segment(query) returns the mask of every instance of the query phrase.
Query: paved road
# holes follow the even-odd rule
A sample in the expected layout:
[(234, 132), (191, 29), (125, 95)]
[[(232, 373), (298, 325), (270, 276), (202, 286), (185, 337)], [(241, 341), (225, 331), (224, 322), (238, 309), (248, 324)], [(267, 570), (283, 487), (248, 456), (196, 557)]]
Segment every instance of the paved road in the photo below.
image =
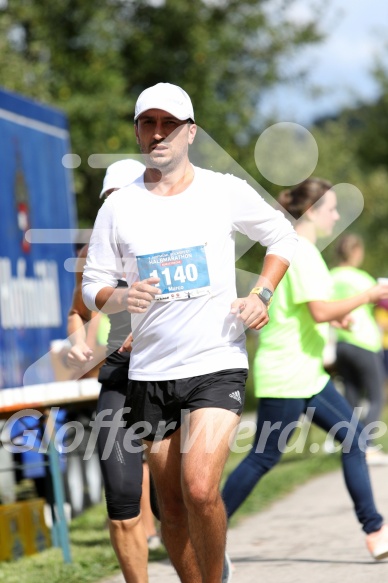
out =
[[(301, 583), (305, 582), (324, 583), (383, 583), (388, 581), (388, 561), (376, 562), (370, 556), (365, 546), (365, 539), (352, 510), (352, 505), (344, 486), (341, 472), (337, 471), (312, 480), (265, 511), (243, 520), (238, 526), (230, 530), (228, 536), (228, 550), (234, 565), (233, 583)], [(388, 519), (388, 466), (370, 468), (378, 509)], [(151, 563), (149, 568), (150, 583), (178, 583), (178, 578), (168, 561)], [(120, 575), (99, 583), (124, 583), (124, 578)]]

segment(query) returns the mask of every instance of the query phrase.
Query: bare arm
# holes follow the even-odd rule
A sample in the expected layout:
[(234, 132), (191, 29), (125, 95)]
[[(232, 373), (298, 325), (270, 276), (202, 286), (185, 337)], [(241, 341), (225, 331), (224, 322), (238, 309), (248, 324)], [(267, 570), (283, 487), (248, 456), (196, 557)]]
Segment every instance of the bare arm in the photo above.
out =
[[(232, 304), (231, 312), (238, 315), (245, 325), (251, 329), (258, 330), (267, 324), (269, 320), (268, 310), (267, 306), (263, 303), (257, 294), (250, 294), (244, 298), (238, 298)], [(281, 257), (273, 254), (269, 254), (264, 257), (263, 268), (255, 287), (267, 287), (273, 292), (276, 288), (286, 272), (289, 266), (288, 261)]]
[(285, 274), (290, 264), (287, 260), (282, 257), (270, 254), (265, 256), (263, 264), (263, 268), (256, 285), (257, 286), (267, 287), (273, 291), (275, 290)]
[(340, 321), (352, 311), (362, 305), (370, 303), (375, 304), (380, 299), (388, 298), (388, 285), (378, 284), (359, 294), (345, 299), (333, 301), (312, 301), (307, 304), (310, 312), (314, 320), (318, 323), (329, 322), (335, 320)]
[(75, 285), (73, 293), (73, 297), (72, 304), (70, 308), (68, 316), (67, 331), (75, 340), (78, 338), (85, 340), (85, 331), (83, 327), (92, 317), (92, 312), (85, 305), (82, 298), (82, 275), (83, 267), (87, 253), (87, 244), (80, 251), (76, 264)]
[(128, 352), (130, 353), (132, 350), (133, 336), (131, 331), (124, 341), (120, 348), (118, 350), (119, 353)]
[(87, 325), (96, 313), (93, 312), (86, 307), (82, 298), (82, 273), (83, 267), (87, 253), (87, 246), (84, 246), (80, 252), (76, 264), (75, 285), (72, 304), (69, 311), (67, 325), (67, 331), (72, 347), (68, 355), (68, 364), (73, 368), (80, 369), (88, 362), (92, 360), (93, 352), (92, 347), (88, 345), (87, 332)]

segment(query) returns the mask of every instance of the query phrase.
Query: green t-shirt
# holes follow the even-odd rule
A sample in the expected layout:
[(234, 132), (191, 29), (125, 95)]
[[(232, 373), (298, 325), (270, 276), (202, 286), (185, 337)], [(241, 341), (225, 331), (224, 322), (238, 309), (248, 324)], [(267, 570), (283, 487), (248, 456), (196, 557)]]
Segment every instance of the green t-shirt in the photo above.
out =
[(260, 333), (258, 350), (254, 359), (253, 370), (256, 397), (289, 398), (307, 398), (321, 391), (330, 379), (323, 367), (322, 356), (328, 333), (328, 324), (317, 324), (312, 317), (307, 305), (309, 301), (330, 299), (332, 282), (327, 266), (315, 245), (301, 237), (297, 250), (290, 267), (276, 290), (269, 312), (270, 321)]
[[(353, 321), (350, 330), (336, 330), (337, 341), (346, 342), (374, 352), (379, 352), (382, 348), (381, 334), (374, 317), (373, 306), (369, 303), (358, 308), (351, 313)], [(363, 292), (367, 289), (376, 284), (376, 280), (370, 276), (367, 272), (350, 266), (338, 267), (331, 270), (333, 282), (333, 299), (344, 299), (358, 294)]]

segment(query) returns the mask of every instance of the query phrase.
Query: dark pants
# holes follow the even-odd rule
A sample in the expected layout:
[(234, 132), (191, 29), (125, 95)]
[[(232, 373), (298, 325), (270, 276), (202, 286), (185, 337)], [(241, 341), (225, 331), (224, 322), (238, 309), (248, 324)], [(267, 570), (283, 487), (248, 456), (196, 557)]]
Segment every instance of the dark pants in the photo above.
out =
[(384, 349), (383, 354), (384, 365), (385, 371), (385, 375), (387, 379), (388, 377), (388, 349)]
[(339, 374), (343, 379), (345, 391), (345, 396), (352, 408), (361, 406), (364, 398), (368, 403), (368, 407), (367, 411), (361, 414), (361, 419), (364, 425), (374, 422), (379, 421), (384, 403), (385, 376), (383, 356), (381, 352), (376, 353), (348, 343), (339, 342), (337, 346), (337, 354), (336, 367)]
[[(314, 409), (313, 422), (328, 432), (337, 424), (346, 423), (348, 427), (339, 427), (335, 435), (336, 439), (341, 442), (343, 448), (342, 461), (346, 486), (353, 501), (357, 517), (365, 532), (369, 533), (379, 530), (383, 522), (382, 516), (378, 513), (375, 506), (364, 452), (366, 444), (364, 439), (360, 437), (363, 427), (355, 418), (347, 400), (339, 394), (331, 381), (325, 387), (319, 394), (307, 399), (262, 398), (259, 403), (257, 421), (257, 430), (252, 449), (248, 455), (230, 475), (223, 490), (223, 496), (229, 518), (247, 497), (263, 475), (276, 465), (280, 459), (284, 449), (281, 444), (285, 433), (291, 438), (293, 431), (288, 424), (296, 423), (303, 412)], [(268, 423), (276, 427), (268, 435)], [(266, 435), (266, 440), (259, 438)], [(348, 428), (352, 419), (351, 429)]]

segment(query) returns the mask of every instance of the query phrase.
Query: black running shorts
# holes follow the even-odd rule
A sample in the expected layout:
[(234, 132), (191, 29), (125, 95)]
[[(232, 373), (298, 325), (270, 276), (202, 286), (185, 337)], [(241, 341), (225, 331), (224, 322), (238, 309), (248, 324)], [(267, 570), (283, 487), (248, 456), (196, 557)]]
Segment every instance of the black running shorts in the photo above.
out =
[(245, 384), (248, 373), (248, 369), (229, 369), (208, 374), (181, 379), (165, 381), (148, 381), (130, 380), (128, 384), (128, 391), (125, 406), (131, 409), (125, 417), (128, 428), (136, 424), (133, 428), (135, 434), (147, 440), (162, 439), (170, 435), (180, 428), (182, 421), (182, 412), (190, 412), (204, 408), (220, 408), (233, 411), (240, 416), (243, 409), (245, 393)]

